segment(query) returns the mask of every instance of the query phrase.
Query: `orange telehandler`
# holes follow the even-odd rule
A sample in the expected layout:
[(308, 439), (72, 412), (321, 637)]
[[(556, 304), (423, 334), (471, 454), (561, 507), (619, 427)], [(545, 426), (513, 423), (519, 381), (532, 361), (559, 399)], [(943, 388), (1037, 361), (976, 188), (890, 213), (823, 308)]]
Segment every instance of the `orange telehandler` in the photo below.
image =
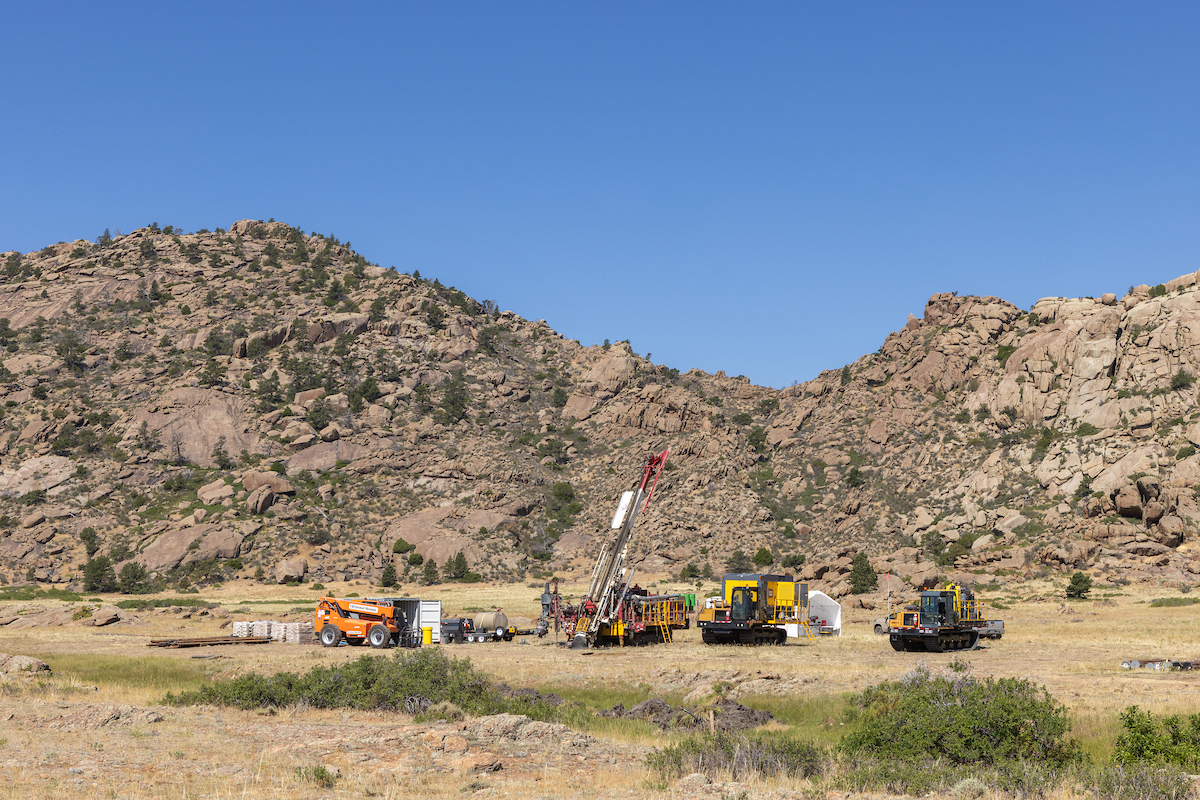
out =
[(386, 648), (394, 646), (414, 647), (419, 645), (420, 639), (405, 611), (391, 600), (375, 598), (338, 598), (322, 597), (319, 602), (315, 614), (314, 630), (318, 631), (320, 643), (326, 647), (337, 647), (343, 639), (350, 645), (369, 645), (374, 648)]

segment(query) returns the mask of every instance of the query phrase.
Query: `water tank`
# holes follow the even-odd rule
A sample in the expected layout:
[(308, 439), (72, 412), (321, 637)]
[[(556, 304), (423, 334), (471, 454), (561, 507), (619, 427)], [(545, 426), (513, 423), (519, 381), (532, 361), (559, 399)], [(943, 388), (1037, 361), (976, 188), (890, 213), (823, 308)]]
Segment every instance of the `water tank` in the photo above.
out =
[(493, 612), (483, 612), (476, 614), (473, 621), (475, 630), (481, 632), (496, 633), (498, 629), (502, 632), (510, 626), (506, 614), (500, 611)]

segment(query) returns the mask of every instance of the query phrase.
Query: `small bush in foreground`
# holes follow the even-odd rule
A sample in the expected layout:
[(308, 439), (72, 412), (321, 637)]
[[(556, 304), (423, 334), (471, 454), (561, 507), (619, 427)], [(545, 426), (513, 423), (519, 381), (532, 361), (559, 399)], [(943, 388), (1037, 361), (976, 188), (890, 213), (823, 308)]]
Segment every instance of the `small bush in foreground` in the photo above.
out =
[(1157, 767), (1111, 765), (1097, 771), (1092, 782), (1097, 800), (1182, 800), (1197, 797), (1192, 778), (1182, 769), (1176, 766)]
[(966, 673), (935, 677), (927, 668), (919, 667), (899, 680), (870, 687), (856, 698), (847, 716), (852, 728), (838, 746), (847, 754), (911, 760), (924, 758), (943, 759), (959, 764), (979, 763), (986, 764), (1019, 760), (1043, 762), (1052, 765), (1064, 765), (1080, 758), (1078, 742), (1066, 738), (1069, 727), (1066, 708), (1052, 698), (1046, 690), (1025, 679), (1008, 678), (978, 680)]
[(735, 781), (756, 775), (767, 776), (809, 777), (823, 773), (827, 759), (827, 752), (817, 744), (777, 732), (766, 734), (740, 734), (720, 732), (690, 737), (660, 750), (655, 748), (647, 757), (647, 765), (669, 781), (697, 771), (711, 776), (729, 774)]
[(1200, 714), (1183, 717), (1172, 715), (1159, 719), (1135, 705), (1126, 708), (1121, 715), (1123, 732), (1118, 736), (1114, 758), (1117, 763), (1123, 765), (1132, 765), (1140, 762), (1155, 765), (1171, 764), (1186, 768), (1193, 772), (1200, 768)]
[(237, 678), (209, 683), (197, 690), (176, 695), (168, 693), (163, 702), (170, 705), (207, 704), (245, 709), (285, 707), (298, 704), (319, 708), (345, 708), (398, 711), (419, 715), (442, 703), (449, 703), (470, 714), (517, 713), (544, 720), (556, 718), (555, 708), (543, 700), (501, 695), (485, 675), (474, 668), (468, 658), (452, 658), (435, 649), (423, 649), (407, 654), (397, 651), (393, 657), (365, 656), (342, 666), (316, 667), (306, 674), (283, 672), (268, 676), (251, 673)]

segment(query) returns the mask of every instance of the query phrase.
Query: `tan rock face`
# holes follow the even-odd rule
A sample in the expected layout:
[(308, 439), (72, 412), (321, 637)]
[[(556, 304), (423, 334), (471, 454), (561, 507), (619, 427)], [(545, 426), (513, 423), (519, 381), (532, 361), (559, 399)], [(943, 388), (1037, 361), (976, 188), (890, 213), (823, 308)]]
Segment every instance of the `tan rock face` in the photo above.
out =
[[(85, 368), (69, 387), (54, 349), (59, 330), (39, 343), (20, 337), (0, 444), (0, 512), (18, 521), (41, 508), (50, 519), (0, 535), (0, 555), (16, 573), (67, 582), (79, 573), (81, 528), (94, 527), (104, 549), (120, 540), (161, 569), (205, 555), (224, 559), (250, 548), (268, 566), (296, 552), (315, 527), (339, 532), (337, 546), (313, 555), (312, 571), (374, 581), (385, 560), (372, 548), (381, 532), (406, 538), (440, 563), (461, 549), (478, 568), (509, 579), (544, 544), (555, 571), (586, 574), (619, 494), (640, 471), (643, 451), (672, 446), (671, 464), (632, 544), (639, 570), (675, 573), (690, 561), (720, 573), (729, 552), (769, 547), (778, 556), (804, 555), (815, 588), (843, 591), (848, 553), (864, 550), (874, 561), (904, 550), (903, 560), (886, 563), (914, 589), (946, 572), (933, 562), (929, 542), (975, 539), (956, 570), (1003, 571), (1015, 581), (1048, 567), (1144, 581), (1200, 581), (1186, 545), (1200, 515), (1197, 402), (1189, 377), (1200, 376), (1200, 288), (1193, 273), (1168, 282), (1165, 297), (1143, 286), (1122, 297), (1045, 298), (1027, 312), (997, 298), (936, 294), (872, 352), (848, 365), (778, 391), (721, 373), (677, 372), (635, 355), (627, 344), (586, 348), (555, 333), (548, 324), (478, 306), (427, 281), (366, 266), (344, 245), (303, 233), (303, 239), (364, 314), (329, 311), (294, 289), (300, 265), (265, 266), (268, 243), (286, 253), (297, 232), (285, 225), (238, 222), (232, 234), (166, 235), (146, 229), (72, 260), (73, 244), (21, 256), (44, 274), (34, 298), (16, 283), (5, 294), (5, 315), (20, 329), (42, 316), (55, 325), (78, 301), (101, 313), (116, 300), (136, 301), (139, 282), (170, 286), (174, 300), (145, 322), (89, 328)], [(551, 486), (568, 480), (582, 505), (570, 534), (537, 544), (547, 526)], [(228, 510), (196, 514), (178, 489), (216, 463), (218, 447), (251, 473), (205, 476), (198, 498)], [(450, 376), (462, 376), (471, 396), (469, 418), (450, 424), (439, 408)], [(176, 356), (210, 348), (225, 376), (204, 375), (207, 360)], [(292, 497), (292, 482), (303, 471), (319, 491)], [(44, 491), (45, 506), (18, 505), (17, 497)], [(189, 260), (180, 246), (201, 248), (201, 261)], [(564, 409), (551, 402), (559, 388), (569, 395)], [(238, 302), (209, 305), (209, 291)], [(290, 481), (266, 468), (282, 460)], [(377, 385), (361, 406), (365, 380)], [(1141, 515), (1118, 525), (1119, 512)]]

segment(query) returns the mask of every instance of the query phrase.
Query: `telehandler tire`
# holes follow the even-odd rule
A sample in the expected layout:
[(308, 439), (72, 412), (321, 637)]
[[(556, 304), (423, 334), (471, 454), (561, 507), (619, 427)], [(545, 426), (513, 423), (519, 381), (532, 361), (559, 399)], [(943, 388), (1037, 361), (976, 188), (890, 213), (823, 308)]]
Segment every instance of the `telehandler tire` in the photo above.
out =
[(327, 624), (321, 629), (319, 637), (323, 647), (335, 647), (339, 645), (342, 639), (342, 631), (336, 626), (332, 624)]
[(368, 631), (367, 640), (371, 647), (377, 649), (385, 648), (391, 645), (391, 634), (385, 626), (376, 624), (372, 626)]

